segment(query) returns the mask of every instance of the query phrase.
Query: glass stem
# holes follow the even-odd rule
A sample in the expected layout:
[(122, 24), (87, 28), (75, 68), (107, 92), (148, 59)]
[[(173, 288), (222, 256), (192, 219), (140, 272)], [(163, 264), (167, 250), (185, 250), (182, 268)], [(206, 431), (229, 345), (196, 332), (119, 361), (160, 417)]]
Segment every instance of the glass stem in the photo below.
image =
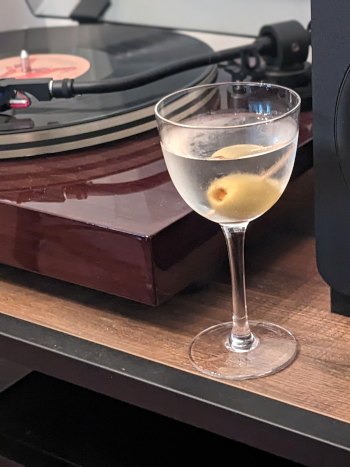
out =
[(238, 352), (246, 352), (256, 347), (258, 343), (258, 341), (251, 332), (249, 327), (246, 302), (245, 278), (244, 257), (244, 246), (245, 234), (248, 223), (230, 225), (221, 225), (226, 239), (228, 251), (231, 275), (232, 286), (233, 320), (232, 330), (227, 345), (231, 350)]

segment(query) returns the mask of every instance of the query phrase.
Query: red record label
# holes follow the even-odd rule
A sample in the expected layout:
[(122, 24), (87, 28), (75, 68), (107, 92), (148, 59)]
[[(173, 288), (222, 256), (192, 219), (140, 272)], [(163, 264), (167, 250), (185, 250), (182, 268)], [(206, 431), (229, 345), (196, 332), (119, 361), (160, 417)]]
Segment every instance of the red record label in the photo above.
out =
[(90, 62), (84, 58), (78, 56), (65, 54), (34, 54), (29, 56), (31, 70), (26, 73), (23, 71), (20, 57), (12, 57), (0, 60), (0, 79), (9, 78), (25, 79), (38, 78), (54, 78), (52, 79), (76, 78), (87, 72), (90, 68)]

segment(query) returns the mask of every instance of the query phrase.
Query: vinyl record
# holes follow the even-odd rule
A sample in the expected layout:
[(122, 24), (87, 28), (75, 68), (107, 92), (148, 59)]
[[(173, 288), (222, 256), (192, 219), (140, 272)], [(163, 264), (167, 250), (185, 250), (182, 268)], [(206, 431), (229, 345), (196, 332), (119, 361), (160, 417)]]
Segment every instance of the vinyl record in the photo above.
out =
[[(52, 77), (57, 80), (66, 77), (85, 82), (128, 76), (162, 66), (168, 62), (212, 51), (209, 46), (196, 39), (170, 31), (151, 28), (101, 24), (66, 27), (47, 28), (5, 32), (0, 34), (0, 78), (14, 77), (19, 78)], [(70, 99), (54, 99), (49, 102), (38, 102), (33, 98), (31, 107), (14, 109), (3, 113), (0, 117), (1, 129), (6, 121), (15, 122), (19, 120), (22, 124), (17, 130), (0, 131), (0, 158), (36, 155), (71, 150), (120, 139), (155, 128), (154, 105), (162, 97), (179, 89), (213, 81), (216, 74), (216, 66), (210, 66), (184, 72), (138, 88), (116, 93), (80, 96)], [(20, 63), (20, 54), (23, 49), (29, 53), (31, 71), (23, 74)]]

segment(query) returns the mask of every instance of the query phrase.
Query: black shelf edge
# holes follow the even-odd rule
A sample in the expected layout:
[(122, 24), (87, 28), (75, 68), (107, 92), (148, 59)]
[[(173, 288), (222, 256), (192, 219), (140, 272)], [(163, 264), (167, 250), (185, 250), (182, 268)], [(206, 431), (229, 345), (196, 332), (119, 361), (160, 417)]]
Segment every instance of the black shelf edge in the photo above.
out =
[(334, 419), (215, 381), (141, 358), (9, 316), (0, 314), (0, 356), (14, 362), (40, 372), (154, 412), (197, 427), (311, 467), (333, 467), (336, 457), (337, 467), (348, 466), (350, 461), (350, 424)]

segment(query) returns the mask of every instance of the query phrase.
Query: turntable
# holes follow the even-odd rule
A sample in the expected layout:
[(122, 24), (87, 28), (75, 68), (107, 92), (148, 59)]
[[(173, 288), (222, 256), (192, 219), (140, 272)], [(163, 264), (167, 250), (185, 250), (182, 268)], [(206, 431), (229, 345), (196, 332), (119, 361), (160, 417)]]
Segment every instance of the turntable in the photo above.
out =
[[(310, 70), (305, 63), (309, 44), (309, 34), (300, 26), (293, 26), (301, 47), (293, 63), (284, 63), (286, 52), (283, 48), (273, 54), (273, 64), (266, 54), (267, 36), (274, 48), (280, 40), (278, 27), (262, 31), (260, 49), (262, 60), (248, 47), (229, 60), (225, 54), (205, 62), (204, 57), (214, 56), (211, 47), (197, 39), (168, 30), (149, 27), (95, 23), (76, 26), (22, 30), (1, 33), (0, 48), (0, 88), (2, 83), (0, 126), (0, 261), (6, 264), (152, 305), (161, 303), (213, 268), (218, 261), (226, 255), (221, 233), (217, 226), (192, 212), (176, 192), (167, 173), (161, 152), (154, 117), (154, 105), (162, 97), (178, 89), (215, 81), (230, 81), (234, 79), (277, 79), (283, 82), (292, 80), (304, 99), (295, 176), (311, 165), (312, 118), (310, 108)], [(119, 82), (118, 92), (83, 93), (85, 82)], [(201, 57), (200, 66), (179, 66), (174, 75), (169, 72), (177, 64), (189, 63), (194, 57)], [(164, 70), (158, 79), (151, 79), (154, 70)], [(146, 82), (142, 85), (135, 85), (137, 76), (143, 76)], [(46, 94), (39, 94), (33, 83), (46, 89)], [(69, 89), (79, 95), (67, 99)], [(184, 101), (184, 108), (192, 104)]]

